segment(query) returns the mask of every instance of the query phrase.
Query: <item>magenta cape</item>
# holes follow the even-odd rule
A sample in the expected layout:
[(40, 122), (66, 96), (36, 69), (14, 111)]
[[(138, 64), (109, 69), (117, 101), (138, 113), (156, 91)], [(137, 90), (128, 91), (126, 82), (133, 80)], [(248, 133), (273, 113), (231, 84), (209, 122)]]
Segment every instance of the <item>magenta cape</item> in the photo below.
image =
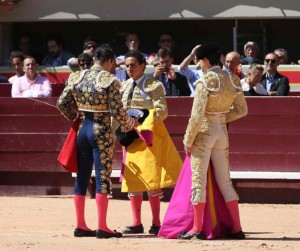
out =
[(60, 153), (57, 159), (58, 161), (65, 170), (71, 172), (78, 172), (77, 151), (77, 132), (81, 121), (82, 120), (78, 119), (74, 121), (65, 141)]
[[(192, 175), (191, 170), (190, 158), (186, 157), (179, 177), (175, 187), (167, 210), (160, 230), (158, 236), (165, 238), (172, 239), (177, 238), (178, 235), (184, 231), (187, 232), (193, 228), (193, 207), (190, 201), (191, 195), (191, 179)], [(207, 190), (206, 203), (203, 218), (203, 231), (206, 238), (209, 239), (223, 237), (232, 229), (232, 222), (229, 213), (222, 195), (220, 192), (215, 180), (213, 172), (212, 163), (210, 163), (207, 180)]]

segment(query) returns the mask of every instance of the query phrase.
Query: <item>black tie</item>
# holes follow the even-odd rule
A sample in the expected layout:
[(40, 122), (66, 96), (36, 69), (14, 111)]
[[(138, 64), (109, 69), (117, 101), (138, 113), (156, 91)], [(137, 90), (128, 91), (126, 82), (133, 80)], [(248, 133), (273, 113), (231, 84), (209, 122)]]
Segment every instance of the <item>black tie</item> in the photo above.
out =
[(129, 93), (128, 98), (128, 100), (132, 100), (132, 97), (134, 92), (135, 86), (136, 88), (137, 83), (134, 81)]

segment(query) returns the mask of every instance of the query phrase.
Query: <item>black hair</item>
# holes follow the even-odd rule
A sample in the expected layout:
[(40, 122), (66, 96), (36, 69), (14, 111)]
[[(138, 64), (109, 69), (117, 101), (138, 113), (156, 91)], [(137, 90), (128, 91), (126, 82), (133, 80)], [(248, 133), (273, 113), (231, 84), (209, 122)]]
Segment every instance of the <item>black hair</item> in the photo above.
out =
[(86, 49), (86, 48), (89, 43), (89, 42), (93, 42), (97, 45), (98, 45), (98, 41), (97, 38), (92, 35), (89, 35), (89, 36), (85, 38), (83, 48)]
[(10, 55), (10, 63), (12, 63), (13, 58), (18, 58), (23, 62), (25, 58), (25, 54), (23, 52), (19, 51), (12, 51)]
[(87, 53), (83, 53), (79, 55), (78, 58), (78, 60), (79, 64), (80, 62), (84, 62), (92, 64), (93, 60), (92, 56)]
[(162, 47), (164, 48), (160, 48), (157, 54), (158, 54), (158, 57), (165, 58), (167, 56), (171, 56), (169, 57), (173, 58), (173, 53), (171, 49), (166, 47)]
[(52, 33), (54, 34), (50, 34), (47, 38), (47, 43), (50, 41), (54, 41), (56, 42), (58, 46), (64, 45), (64, 41), (61, 35), (57, 33)]
[(109, 44), (101, 44), (96, 50), (96, 58), (102, 63), (103, 63), (109, 60), (115, 60), (115, 53)]
[(141, 64), (145, 64), (146, 66), (146, 60), (144, 56), (141, 52), (137, 51), (132, 51), (128, 52), (125, 56), (125, 59), (131, 57), (132, 57), (136, 58), (140, 65)]
[(214, 43), (207, 43), (209, 44), (205, 44), (198, 48), (196, 55), (197, 59), (200, 60), (204, 58), (206, 58), (208, 59), (210, 64), (213, 65), (218, 65), (220, 61), (221, 53), (221, 51), (218, 45)]

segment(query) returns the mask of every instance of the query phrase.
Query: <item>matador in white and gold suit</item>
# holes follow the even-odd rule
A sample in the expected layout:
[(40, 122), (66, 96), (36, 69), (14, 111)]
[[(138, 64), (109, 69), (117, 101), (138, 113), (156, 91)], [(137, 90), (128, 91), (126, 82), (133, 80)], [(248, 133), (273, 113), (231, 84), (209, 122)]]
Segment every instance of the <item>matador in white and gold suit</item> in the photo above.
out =
[(234, 74), (221, 69), (218, 65), (219, 63), (221, 52), (216, 44), (207, 44), (199, 48), (197, 52), (197, 58), (200, 60), (201, 70), (207, 73), (195, 83), (196, 87), (194, 100), (191, 114), (184, 138), (185, 152), (191, 157), (192, 179), (192, 190), (191, 199), (194, 209), (194, 224), (193, 229), (186, 234), (181, 234), (178, 238), (185, 239), (191, 239), (193, 236), (203, 240), (202, 227), (202, 217), (204, 208), (206, 201), (206, 193), (207, 173), (210, 160), (212, 161), (216, 181), (223, 196), (233, 222), (233, 227), (228, 237), (239, 239), (246, 238), (240, 225), (238, 206), (238, 196), (234, 188), (230, 177), (229, 156), (229, 144), (226, 123), (239, 119), (247, 114), (247, 106), (238, 76)]

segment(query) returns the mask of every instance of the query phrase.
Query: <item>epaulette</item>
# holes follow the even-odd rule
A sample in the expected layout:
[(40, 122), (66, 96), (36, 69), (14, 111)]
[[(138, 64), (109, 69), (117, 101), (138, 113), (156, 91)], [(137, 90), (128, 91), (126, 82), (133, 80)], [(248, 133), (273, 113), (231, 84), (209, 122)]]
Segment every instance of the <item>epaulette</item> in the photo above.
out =
[(210, 71), (201, 77), (200, 81), (203, 82), (205, 89), (209, 91), (219, 91), (220, 87), (220, 80), (218, 74), (212, 71)]
[(68, 84), (74, 85), (75, 84), (79, 83), (81, 81), (85, 74), (87, 70), (83, 70), (85, 71), (77, 71), (70, 74), (68, 80)]
[(154, 79), (155, 78), (147, 78), (144, 83), (144, 91), (146, 92), (150, 92), (156, 89), (160, 86), (164, 89), (164, 88), (163, 84), (159, 81)]
[(121, 82), (120, 87), (121, 85), (120, 90), (121, 93), (125, 92), (126, 89), (130, 82), (129, 80), (124, 80), (126, 81)]
[(116, 80), (119, 81), (114, 75), (106, 71), (102, 71), (97, 75), (96, 80), (97, 85), (99, 85), (99, 87), (105, 89), (110, 85)]

